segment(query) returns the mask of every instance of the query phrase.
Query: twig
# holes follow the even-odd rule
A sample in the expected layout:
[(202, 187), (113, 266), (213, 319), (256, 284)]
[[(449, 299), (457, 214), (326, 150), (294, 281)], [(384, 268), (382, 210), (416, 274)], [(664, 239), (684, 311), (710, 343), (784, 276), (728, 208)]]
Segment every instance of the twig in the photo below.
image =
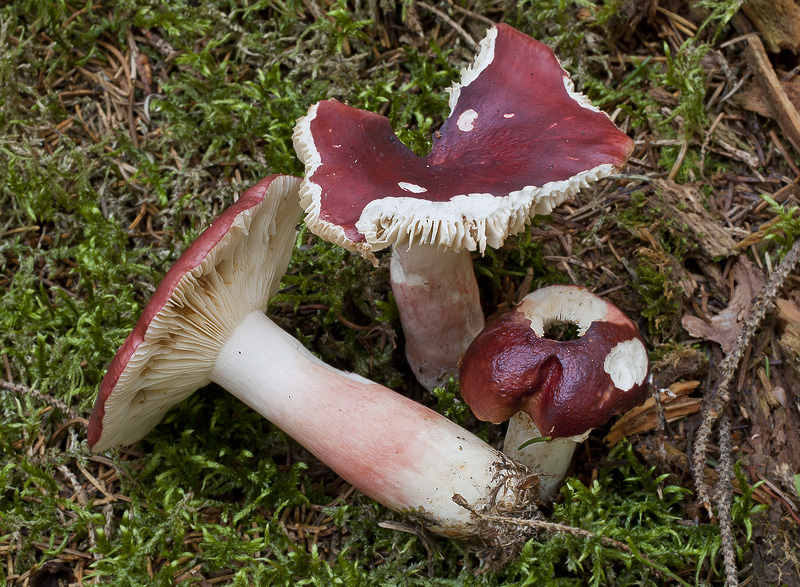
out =
[(718, 378), (712, 390), (703, 398), (702, 422), (697, 432), (692, 458), (692, 467), (698, 496), (711, 514), (711, 502), (705, 479), (706, 448), (714, 422), (718, 419), (730, 400), (729, 388), (739, 364), (764, 316), (773, 303), (779, 289), (800, 258), (800, 239), (794, 244), (784, 259), (769, 279), (739, 335), (733, 349), (720, 364)]
[[(661, 399), (661, 392), (662, 390), (656, 387), (651, 395), (653, 399), (655, 408), (657, 428), (662, 438), (665, 436), (671, 438), (672, 434)], [(667, 388), (666, 392), (670, 392)]]
[(683, 163), (687, 153), (688, 149), (688, 140), (684, 140), (681, 144), (678, 156), (675, 161), (673, 166), (668, 175), (668, 181), (673, 181), (677, 175)]
[(734, 474), (734, 466), (731, 451), (732, 445), (730, 419), (724, 415), (720, 420), (720, 457), (718, 470), (719, 476), (715, 495), (717, 506), (726, 580), (726, 587), (738, 587), (738, 581), (735, 552), (735, 546), (736, 542), (734, 537), (731, 510), (733, 491), (732, 481)]
[(448, 16), (447, 14), (436, 8), (423, 2), (418, 2), (414, 5), (423, 8), (431, 12), (441, 19), (456, 31), (473, 51), (478, 50), (478, 44), (466, 30)]
[(484, 520), (520, 526), (547, 531), (551, 533), (566, 534), (588, 539), (599, 539), (604, 545), (616, 548), (633, 556), (659, 573), (665, 575), (687, 587), (691, 586), (682, 580), (678, 576), (645, 557), (631, 546), (620, 541), (579, 528), (562, 524), (527, 518), (519, 518), (497, 515), (486, 514), (479, 512), (469, 504), (465, 498), (459, 494), (454, 494), (452, 498), (454, 502)]
[(491, 27), (497, 24), (489, 18), (469, 10), (460, 6), (456, 4), (453, 4), (452, 7), (454, 10), (474, 19), (484, 23)]
[(81, 418), (81, 415), (75, 410), (62, 401), (51, 396), (32, 389), (25, 386), (16, 384), (0, 379), (0, 388), (23, 396), (27, 395), (54, 407), (68, 414), (71, 418), (76, 419)]

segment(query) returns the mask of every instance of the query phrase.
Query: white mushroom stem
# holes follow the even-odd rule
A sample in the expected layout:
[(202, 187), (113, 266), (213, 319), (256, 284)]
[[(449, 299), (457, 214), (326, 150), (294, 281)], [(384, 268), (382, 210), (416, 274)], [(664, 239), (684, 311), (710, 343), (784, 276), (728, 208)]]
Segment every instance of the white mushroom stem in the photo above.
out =
[(457, 537), (475, 537), (479, 532), (477, 518), (453, 501), (454, 494), (462, 495), (478, 511), (518, 512), (528, 499), (525, 481), (529, 478), (529, 472), (460, 427), (433, 411), (403, 396), (359, 376), (338, 371), (324, 364), (260, 312), (256, 311), (246, 316), (223, 346), (216, 359), (211, 375), (213, 380), (289, 434), (359, 490), (391, 509), (414, 514), (435, 531)]
[(589, 432), (582, 435), (537, 442), (520, 449), (522, 445), (529, 441), (543, 436), (531, 418), (524, 412), (517, 412), (509, 421), (508, 428), (504, 442), (503, 452), (508, 456), (517, 461), (524, 464), (539, 475), (540, 499), (545, 502), (552, 501), (555, 497), (559, 486), (569, 468), (576, 447), (588, 436)]
[(456, 252), (418, 243), (410, 247), (395, 247), (391, 260), (391, 283), (405, 338), (407, 359), (418, 381), (428, 390), (445, 384), (450, 375), (457, 377), (459, 363), (468, 346), (485, 325), (470, 253), (466, 248)]

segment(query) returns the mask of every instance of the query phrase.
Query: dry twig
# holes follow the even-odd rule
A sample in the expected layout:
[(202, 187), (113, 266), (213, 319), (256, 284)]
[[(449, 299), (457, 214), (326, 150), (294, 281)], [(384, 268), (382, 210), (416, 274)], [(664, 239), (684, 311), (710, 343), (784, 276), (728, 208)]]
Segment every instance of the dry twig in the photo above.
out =
[(704, 398), (702, 411), (703, 419), (697, 433), (692, 458), (692, 467), (698, 496), (707, 510), (711, 513), (711, 501), (705, 479), (706, 449), (713, 426), (731, 400), (729, 388), (740, 362), (764, 316), (773, 303), (779, 289), (800, 258), (800, 239), (794, 244), (782, 262), (771, 276), (754, 306), (748, 319), (740, 332), (733, 349), (720, 364), (718, 377), (715, 386)]
[(589, 539), (597, 539), (603, 544), (617, 549), (631, 555), (655, 570), (660, 575), (667, 576), (683, 585), (689, 587), (689, 584), (683, 581), (676, 575), (643, 556), (629, 544), (576, 527), (530, 518), (518, 518), (500, 515), (484, 514), (471, 507), (465, 498), (459, 494), (454, 494), (452, 498), (455, 503), (468, 510), (474, 515), (484, 520), (494, 522), (525, 527), (552, 533), (569, 534), (577, 537)]
[(738, 580), (735, 551), (736, 540), (734, 536), (731, 509), (732, 505), (734, 468), (731, 452), (732, 443), (729, 417), (725, 416), (720, 419), (720, 460), (718, 469), (719, 475), (715, 497), (717, 501), (717, 506), (727, 587), (738, 587)]
[(478, 50), (478, 43), (474, 40), (468, 32), (445, 13), (435, 7), (422, 2), (417, 2), (416, 5), (431, 12), (441, 19), (459, 34), (473, 52)]
[(800, 152), (800, 116), (782, 88), (779, 80), (769, 61), (761, 41), (758, 37), (749, 37), (747, 40), (748, 46), (745, 52), (748, 62), (761, 86), (775, 115), (777, 121), (784, 133), (798, 152)]
[(17, 394), (23, 396), (27, 395), (54, 407), (64, 412), (74, 419), (81, 418), (82, 415), (62, 401), (49, 395), (40, 392), (22, 385), (16, 384), (0, 379), (0, 389), (6, 390)]

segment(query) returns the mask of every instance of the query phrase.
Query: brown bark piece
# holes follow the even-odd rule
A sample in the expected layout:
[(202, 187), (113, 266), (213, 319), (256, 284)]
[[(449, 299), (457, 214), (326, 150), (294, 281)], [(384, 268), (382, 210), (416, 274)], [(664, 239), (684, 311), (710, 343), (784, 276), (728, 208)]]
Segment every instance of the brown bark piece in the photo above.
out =
[(703, 203), (703, 195), (695, 184), (680, 184), (667, 180), (657, 180), (654, 182), (658, 195), (659, 203), (663, 205), (663, 210), (676, 225), (681, 232), (696, 245), (697, 249), (708, 259), (714, 259), (730, 256), (734, 251), (735, 242), (730, 231), (724, 227), (723, 223), (710, 212)]
[(800, 115), (784, 91), (778, 78), (768, 59), (761, 40), (757, 37), (749, 37), (747, 41), (748, 45), (745, 52), (749, 64), (757, 81), (762, 87), (772, 110), (779, 125), (796, 150), (800, 153)]
[(800, 45), (800, 6), (793, 0), (749, 0), (742, 5), (742, 9), (759, 31), (769, 51), (773, 53), (777, 53), (784, 49), (796, 53)]

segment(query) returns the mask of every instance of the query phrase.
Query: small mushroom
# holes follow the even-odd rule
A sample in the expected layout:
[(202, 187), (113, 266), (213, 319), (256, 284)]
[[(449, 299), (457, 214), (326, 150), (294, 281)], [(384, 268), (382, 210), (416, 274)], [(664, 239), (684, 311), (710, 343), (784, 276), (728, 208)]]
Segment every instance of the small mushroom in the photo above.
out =
[[(530, 294), (514, 309), (489, 324), (475, 339), (465, 353), (460, 371), (461, 393), (478, 419), (499, 423), (510, 419), (504, 450), (506, 454), (528, 466), (540, 476), (541, 499), (550, 500), (568, 468), (577, 443), (582, 442), (592, 429), (605, 423), (611, 416), (625, 412), (644, 402), (648, 396), (649, 366), (647, 353), (638, 329), (617, 307), (580, 286), (561, 286), (545, 287)], [(545, 338), (548, 328), (561, 322), (578, 326), (578, 339), (559, 341)], [(528, 441), (541, 438), (550, 439), (521, 448)]]
[[(89, 446), (94, 452), (139, 440), (158, 423), (168, 409), (208, 383), (215, 382), (285, 431), (359, 490), (393, 510), (410, 513), (433, 530), (453, 537), (476, 538), (482, 529), (480, 520), (452, 498), (457, 494), (473, 510), (524, 514), (530, 503), (529, 472), (460, 427), (430, 409), (358, 375), (337, 371), (322, 362), (263, 314), (289, 261), (301, 211), (298, 201), (299, 178), (273, 175), (250, 189), (201, 234), (166, 274), (133, 330), (116, 355), (103, 379), (88, 428)], [(509, 535), (512, 545), (524, 539)]]
[(580, 189), (620, 168), (629, 158), (634, 143), (584, 96), (574, 91), (573, 84), (550, 48), (502, 23), (490, 28), (472, 65), (462, 71), (461, 81), (450, 89), (450, 115), (435, 136), (430, 154), (419, 157), (399, 141), (385, 117), (328, 100), (313, 105), (295, 127), (294, 146), (307, 171), (300, 195), (309, 228), (323, 238), (374, 259), (373, 252), (392, 245), (391, 278), (405, 336), (407, 357), (420, 383), (430, 390), (457, 373), (460, 357), (484, 323), (470, 252), (502, 245), (508, 235), (519, 233), (534, 215), (546, 214)]

